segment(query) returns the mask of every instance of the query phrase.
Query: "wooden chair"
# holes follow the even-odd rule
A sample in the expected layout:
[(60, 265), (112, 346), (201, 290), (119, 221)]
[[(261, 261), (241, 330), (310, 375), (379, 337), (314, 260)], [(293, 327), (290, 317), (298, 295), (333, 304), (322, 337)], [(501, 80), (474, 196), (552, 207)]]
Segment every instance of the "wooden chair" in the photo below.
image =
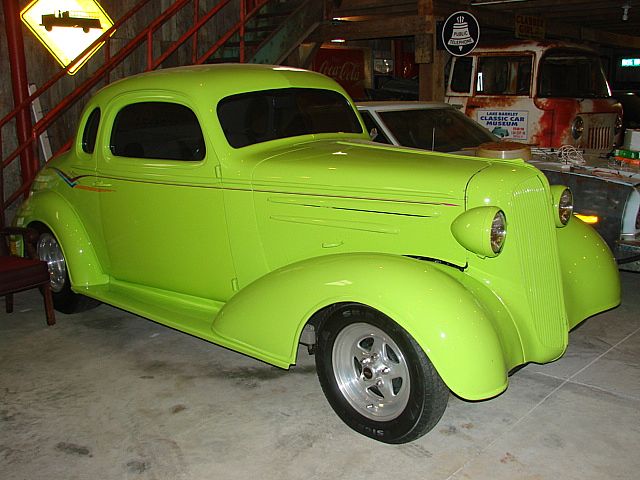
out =
[[(10, 314), (13, 310), (13, 294), (22, 291), (39, 287), (44, 297), (45, 308), (48, 325), (55, 325), (55, 318), (49, 274), (47, 263), (38, 259), (34, 245), (37, 240), (38, 233), (31, 229), (15, 227), (0, 228), (0, 296), (5, 296), (6, 312)], [(11, 255), (9, 244), (9, 237), (15, 235), (22, 236), (25, 250), (29, 257), (22, 257)]]

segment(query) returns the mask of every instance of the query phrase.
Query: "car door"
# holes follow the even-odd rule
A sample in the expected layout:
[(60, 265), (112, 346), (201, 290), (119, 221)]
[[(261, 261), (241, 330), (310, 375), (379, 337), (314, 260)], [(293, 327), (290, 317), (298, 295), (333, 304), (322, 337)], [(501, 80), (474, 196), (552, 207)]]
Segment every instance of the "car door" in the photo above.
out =
[(100, 212), (108, 259), (108, 270), (113, 280), (204, 298), (223, 301), (230, 297), (235, 276), (229, 247), (220, 180), (215, 176), (217, 157), (204, 136), (200, 118), (187, 99), (169, 92), (133, 92), (115, 98), (108, 107), (105, 120), (109, 124), (108, 142), (98, 163), (98, 181), (111, 192), (100, 197)]

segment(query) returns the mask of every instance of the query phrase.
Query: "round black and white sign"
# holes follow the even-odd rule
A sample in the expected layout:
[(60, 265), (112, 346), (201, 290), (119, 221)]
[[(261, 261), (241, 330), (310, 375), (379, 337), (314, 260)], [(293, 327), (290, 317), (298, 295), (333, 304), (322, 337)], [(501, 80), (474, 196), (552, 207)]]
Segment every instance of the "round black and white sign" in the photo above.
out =
[(442, 39), (445, 49), (451, 54), (455, 56), (463, 56), (468, 54), (477, 46), (480, 34), (480, 30), (479, 25), (475, 17), (470, 13), (463, 11), (458, 11), (449, 16), (445, 22), (442, 29)]

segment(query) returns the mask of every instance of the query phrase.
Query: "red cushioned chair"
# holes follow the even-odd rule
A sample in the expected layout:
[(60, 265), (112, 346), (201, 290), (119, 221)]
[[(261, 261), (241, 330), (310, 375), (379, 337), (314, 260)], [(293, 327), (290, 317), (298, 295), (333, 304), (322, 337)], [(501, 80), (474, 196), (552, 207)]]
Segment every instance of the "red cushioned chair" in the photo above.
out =
[[(6, 227), (0, 230), (0, 296), (5, 296), (6, 306), (6, 312), (10, 314), (13, 310), (13, 294), (22, 291), (38, 287), (43, 294), (48, 325), (55, 325), (55, 317), (50, 282), (50, 278), (47, 263), (38, 259), (34, 246), (37, 239), (37, 232), (31, 229), (12, 227)], [(11, 255), (9, 247), (9, 237), (15, 235), (22, 236), (28, 258)]]

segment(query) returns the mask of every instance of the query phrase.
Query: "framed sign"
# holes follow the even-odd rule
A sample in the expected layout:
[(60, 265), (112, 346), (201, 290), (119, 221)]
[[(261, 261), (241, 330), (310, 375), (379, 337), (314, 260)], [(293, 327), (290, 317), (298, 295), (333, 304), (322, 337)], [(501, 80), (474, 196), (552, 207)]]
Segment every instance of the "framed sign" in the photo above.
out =
[(316, 53), (311, 66), (312, 70), (319, 72), (332, 78), (338, 82), (347, 92), (353, 99), (363, 99), (367, 97), (366, 93), (366, 89), (371, 87), (372, 82), (371, 65), (371, 52), (368, 48), (355, 47), (327, 46), (323, 45)]
[(480, 30), (479, 25), (475, 17), (470, 13), (463, 11), (458, 11), (449, 16), (443, 25), (442, 32), (442, 42), (444, 47), (451, 55), (458, 56), (464, 56), (468, 54), (477, 46), (480, 35)]

